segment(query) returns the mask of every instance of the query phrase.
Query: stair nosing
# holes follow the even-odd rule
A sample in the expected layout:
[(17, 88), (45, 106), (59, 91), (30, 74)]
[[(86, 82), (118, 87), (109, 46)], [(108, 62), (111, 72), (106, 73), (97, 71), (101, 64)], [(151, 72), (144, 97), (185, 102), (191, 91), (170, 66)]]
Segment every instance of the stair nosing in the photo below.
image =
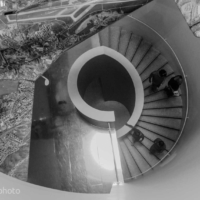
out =
[[(141, 43), (141, 42), (143, 39), (141, 36), (135, 35), (133, 32), (131, 36), (134, 35), (140, 37), (140, 40), (136, 49), (133, 55), (132, 54), (132, 58), (130, 60), (131, 64), (132, 62), (132, 61)], [(129, 42), (130, 44), (130, 41)], [(126, 54), (125, 53), (125, 55), (126, 55)]]
[[(140, 75), (147, 69), (148, 69), (151, 64), (156, 60), (159, 55), (161, 55), (161, 52), (159, 52), (159, 53), (147, 66), (143, 71), (139, 73)], [(143, 58), (144, 58), (153, 46), (154, 45), (152, 45)], [(136, 68), (137, 70), (140, 64), (140, 62)], [(144, 59), (140, 60), (142, 61)], [(157, 50), (157, 49), (156, 48), (156, 50)]]
[[(156, 70), (153, 71), (157, 71), (161, 69), (166, 65), (168, 64), (168, 61)], [(141, 75), (145, 72), (146, 68), (140, 75), (140, 77), (142, 76)], [(142, 82), (143, 82), (142, 78), (141, 77)], [(145, 81), (147, 79), (146, 77)], [(162, 55), (161, 53), (160, 55)]]
[(153, 133), (153, 134), (164, 137), (164, 138), (169, 140), (175, 143), (176, 141), (177, 140), (173, 140), (163, 135), (157, 133), (153, 131), (139, 125), (135, 125), (146, 130)]
[[(133, 145), (134, 147), (141, 156), (146, 162), (149, 166), (152, 170), (152, 167), (148, 161), (146, 159), (141, 153), (135, 146), (133, 142)], [(127, 137), (130, 142), (131, 142), (129, 138)]]
[[(134, 54), (132, 57), (131, 62), (130, 60), (131, 64), (135, 55), (141, 44), (143, 40), (142, 36), (141, 39)], [(134, 67), (136, 68), (135, 65)], [(132, 65), (133, 65), (134, 64), (132, 64)]]
[(156, 108), (143, 108), (143, 110), (157, 109), (161, 109), (174, 108), (183, 108), (183, 105), (179, 106), (176, 106), (172, 107), (174, 106), (170, 107), (166, 107)]
[(174, 130), (180, 131), (180, 129), (177, 129), (164, 126), (152, 123), (145, 121), (143, 121), (139, 119), (138, 121), (139, 121), (151, 124), (155, 125), (166, 128)]
[[(155, 59), (156, 59), (160, 56), (161, 56), (165, 57), (160, 53), (162, 52), (160, 52), (157, 57), (150, 63), (146, 69), (140, 73), (140, 76), (147, 68), (148, 70), (149, 66), (153, 63), (154, 60), (155, 62)], [(166, 61), (166, 63), (161, 66), (158, 70), (163, 67), (167, 64), (168, 64), (168, 61)]]
[(126, 31), (125, 29), (121, 29), (120, 34), (120, 38), (121, 36), (121, 31), (124, 30), (125, 30), (125, 31), (130, 33), (130, 36), (128, 42), (128, 46), (127, 44), (126, 48), (124, 55), (124, 58), (127, 52), (128, 47), (130, 42), (131, 36), (134, 34), (130, 31)]
[(131, 156), (136, 164), (141, 174), (143, 174), (141, 170), (138, 165), (138, 164), (135, 160), (135, 159), (129, 149), (124, 141), (124, 138), (123, 141), (126, 146), (126, 147), (131, 155)]
[[(161, 101), (159, 100), (169, 99), (171, 97), (167, 97), (165, 98), (159, 99), (146, 102), (144, 102), (144, 104), (152, 102)], [(159, 92), (165, 90), (163, 89), (150, 95), (144, 96), (147, 97), (148, 97), (154, 94), (159, 93)], [(182, 94), (181, 94), (177, 97), (182, 97)], [(173, 96), (172, 97), (173, 99)], [(175, 99), (175, 96), (174, 97)]]
[[(131, 177), (131, 173), (126, 160), (124, 154), (124, 153), (120, 145), (119, 145), (124, 158), (126, 165), (128, 169), (129, 174)], [(125, 142), (123, 140), (120, 142)]]
[(164, 118), (177, 119), (184, 119), (181, 117), (182, 118), (178, 117), (173, 117), (163, 116), (155, 115), (151, 115), (141, 114), (141, 116), (146, 116), (155, 117)]
[[(151, 43), (143, 39), (144, 41), (150, 44), (149, 48), (146, 53), (145, 53), (140, 61), (135, 68), (137, 69), (140, 64), (144, 58), (153, 46)], [(137, 51), (136, 50), (136, 52), (137, 52)]]
[[(144, 144), (140, 142), (140, 143), (143, 147), (149, 151), (149, 150)], [(159, 158), (158, 161), (155, 165), (152, 166), (150, 163), (151, 169), (153, 169), (156, 164), (157, 166), (157, 164), (160, 160)], [(136, 149), (138, 148), (136, 147), (135, 147)], [(139, 151), (139, 150), (138, 149), (138, 151)], [(154, 156), (154, 155), (153, 154), (153, 156)]]
[[(162, 160), (156, 156), (157, 155), (151, 154), (154, 156), (159, 160), (157, 164), (156, 162), (156, 165)], [(145, 146), (141, 141), (141, 143), (149, 152), (150, 150), (147, 146), (146, 148), (146, 144)], [(153, 167), (154, 167), (154, 166), (153, 165)]]

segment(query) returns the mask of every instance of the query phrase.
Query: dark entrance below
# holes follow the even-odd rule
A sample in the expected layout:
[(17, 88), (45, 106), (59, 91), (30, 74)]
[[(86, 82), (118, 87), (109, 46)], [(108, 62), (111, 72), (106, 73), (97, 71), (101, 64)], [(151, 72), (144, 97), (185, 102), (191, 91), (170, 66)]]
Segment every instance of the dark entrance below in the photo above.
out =
[(133, 111), (135, 104), (135, 90), (132, 79), (129, 74), (124, 67), (119, 62), (112, 58), (106, 55), (101, 55), (93, 58), (86, 63), (82, 68), (79, 74), (78, 81), (78, 88), (81, 95), (85, 102), (91, 106), (97, 109), (107, 111), (114, 111), (116, 120), (115, 124), (115, 128), (118, 130), (128, 121)]

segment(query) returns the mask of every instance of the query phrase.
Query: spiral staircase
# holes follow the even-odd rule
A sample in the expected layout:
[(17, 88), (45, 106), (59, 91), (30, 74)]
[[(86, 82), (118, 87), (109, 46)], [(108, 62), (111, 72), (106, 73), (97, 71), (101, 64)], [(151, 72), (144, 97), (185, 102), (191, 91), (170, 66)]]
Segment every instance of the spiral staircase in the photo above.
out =
[[(141, 131), (144, 135), (144, 140), (141, 142), (137, 142), (133, 143), (131, 134), (128, 132), (122, 136), (118, 136), (118, 139), (122, 169), (125, 182), (144, 174), (146, 172), (151, 170), (166, 157), (175, 145), (180, 135), (184, 119), (183, 108), (183, 102), (181, 94), (181, 89), (179, 89), (179, 97), (168, 97), (164, 89), (170, 78), (178, 74), (170, 65), (164, 55), (162, 55), (158, 49), (154, 48), (153, 44), (140, 36), (117, 26), (113, 25), (105, 29), (99, 33), (100, 41), (101, 46), (105, 46), (111, 48), (120, 53), (128, 59), (136, 69), (143, 83), (144, 93), (144, 105), (142, 113), (135, 127)], [(157, 92), (153, 92), (151, 88), (151, 84), (148, 79), (152, 71), (164, 69), (167, 71), (167, 77), (164, 83)], [(149, 153), (149, 150), (156, 138), (162, 139), (166, 145), (166, 150), (162, 153), (153, 155)], [(125, 124), (130, 128), (132, 124)]]

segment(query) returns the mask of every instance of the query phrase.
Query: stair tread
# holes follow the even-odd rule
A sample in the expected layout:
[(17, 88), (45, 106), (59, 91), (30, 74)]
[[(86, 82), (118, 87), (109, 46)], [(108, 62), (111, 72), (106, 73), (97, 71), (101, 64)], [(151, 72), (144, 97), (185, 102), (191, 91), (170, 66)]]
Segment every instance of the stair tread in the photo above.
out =
[(118, 51), (119, 42), (120, 38), (120, 33), (121, 31), (120, 27), (112, 26), (110, 28), (110, 47), (115, 50)]
[(140, 43), (142, 39), (141, 37), (136, 35), (132, 34), (130, 39), (128, 47), (126, 53), (126, 58), (130, 61), (132, 61), (132, 59), (135, 54)]
[(138, 166), (142, 172), (143, 173), (150, 169), (151, 169), (151, 167), (146, 161), (144, 158), (132, 144), (131, 140), (132, 138), (133, 137), (129, 134), (124, 140), (124, 141), (128, 147), (129, 149), (129, 150), (134, 158), (134, 159), (136, 162)]
[(168, 96), (165, 90), (161, 90), (161, 91), (154, 93), (151, 95), (145, 97), (144, 102), (144, 103), (153, 102), (151, 101), (156, 101), (164, 99), (167, 99), (168, 97)]
[(162, 117), (177, 118), (182, 118), (182, 108), (165, 108), (161, 109), (153, 109), (143, 110), (142, 115), (147, 116), (153, 116)]
[(122, 53), (120, 54), (125, 55), (128, 47), (131, 35), (131, 32), (129, 32), (125, 30), (121, 30), (121, 33), (119, 43), (119, 53)]
[(179, 97), (171, 97), (167, 99), (164, 99), (152, 102), (146, 103), (144, 105), (143, 109), (151, 109), (155, 108), (153, 109), (164, 108), (169, 108), (182, 107), (182, 99), (179, 95)]
[(159, 55), (149, 66), (146, 70), (145, 69), (141, 75), (140, 74), (142, 81), (143, 81), (147, 79), (148, 77), (149, 79), (150, 74), (153, 72), (158, 70), (164, 66), (167, 62), (167, 60), (161, 55)]
[(109, 28), (108, 27), (99, 32), (99, 34), (101, 46), (104, 46), (109, 47)]
[(119, 146), (120, 157), (122, 169), (122, 171), (124, 179), (128, 179), (132, 176), (131, 175), (126, 162), (122, 151), (120, 147)]
[(133, 63), (134, 67), (137, 67), (140, 62), (148, 51), (150, 49), (151, 45), (150, 43), (144, 40), (142, 40), (132, 60), (132, 65)]
[(148, 67), (157, 57), (160, 53), (158, 50), (152, 47), (150, 49), (146, 54), (140, 63), (137, 68), (138, 73), (141, 74), (142, 74), (143, 71), (147, 68), (148, 68)]
[(144, 135), (144, 136), (152, 140), (153, 141), (158, 138), (162, 139), (165, 143), (166, 144), (166, 148), (168, 151), (173, 147), (174, 143), (174, 142), (162, 136), (158, 135), (157, 134), (143, 128), (138, 126), (136, 126), (138, 130), (139, 129)]
[(183, 120), (179, 119), (165, 118), (156, 117), (146, 116), (141, 116), (139, 120), (142, 121), (148, 122), (149, 123), (156, 124), (161, 126), (175, 129), (179, 130), (181, 126), (181, 121)]
[[(149, 150), (154, 143), (153, 142), (153, 141), (150, 140), (146, 138), (144, 138), (144, 141), (143, 139), (142, 144), (148, 148)], [(165, 155), (166, 157), (167, 152), (165, 149), (164, 152), (160, 153), (156, 153), (155, 156), (159, 158), (161, 160)]]
[[(167, 74), (167, 76), (169, 76), (173, 74), (174, 72), (174, 71), (169, 64), (165, 64), (164, 66), (159, 69), (163, 69), (166, 70)], [(150, 73), (148, 77), (146, 77), (146, 80), (144, 76), (143, 85), (144, 89), (145, 89), (151, 85), (150, 81), (149, 83), (149, 79)]]
[(122, 141), (120, 141), (120, 146), (122, 150), (123, 154), (128, 166), (129, 170), (131, 174), (131, 177), (135, 177), (139, 175), (140, 173), (141, 175), (141, 173), (138, 167), (131, 154), (127, 148), (124, 142)]
[(152, 167), (158, 163), (159, 161), (159, 159), (155, 157), (156, 156), (150, 154), (148, 149), (142, 144), (138, 142), (136, 142), (135, 141), (134, 146), (141, 154), (145, 159), (151, 166)]
[(170, 129), (165, 127), (161, 127), (161, 126), (155, 124), (151, 124), (146, 122), (139, 121), (137, 124), (137, 126), (147, 129), (150, 131), (154, 132), (167, 138), (171, 139), (175, 141), (178, 137), (179, 136), (179, 132), (178, 130)]

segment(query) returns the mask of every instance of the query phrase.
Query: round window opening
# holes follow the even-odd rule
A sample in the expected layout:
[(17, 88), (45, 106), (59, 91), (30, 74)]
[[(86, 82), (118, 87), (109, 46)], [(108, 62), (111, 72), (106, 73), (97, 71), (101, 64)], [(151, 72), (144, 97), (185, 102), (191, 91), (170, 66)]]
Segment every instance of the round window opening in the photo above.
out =
[(128, 72), (121, 63), (107, 55), (99, 55), (92, 58), (85, 63), (82, 67), (79, 73), (77, 81), (78, 90), (83, 100), (89, 105), (94, 108), (98, 110), (107, 111), (115, 111), (115, 125), (116, 131), (122, 127), (127, 123), (131, 116), (133, 112), (135, 105), (135, 88), (132, 80)]

